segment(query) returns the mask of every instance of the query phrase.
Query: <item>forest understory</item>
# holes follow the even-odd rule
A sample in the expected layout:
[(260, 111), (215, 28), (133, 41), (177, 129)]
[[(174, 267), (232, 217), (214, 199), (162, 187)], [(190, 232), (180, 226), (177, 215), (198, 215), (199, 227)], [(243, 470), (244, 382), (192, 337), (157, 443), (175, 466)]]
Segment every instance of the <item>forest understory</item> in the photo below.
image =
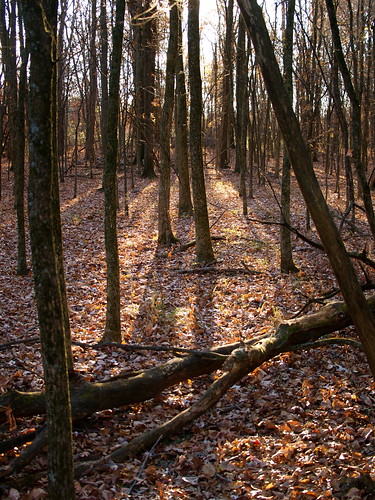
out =
[[(174, 231), (180, 242), (170, 249), (157, 245), (157, 180), (137, 179), (129, 197), (129, 218), (125, 217), (121, 174), (118, 218), (122, 308), (122, 342), (166, 349), (127, 351), (118, 346), (89, 347), (102, 339), (105, 322), (106, 278), (103, 225), (103, 197), (100, 168), (91, 180), (83, 169), (78, 180), (78, 196), (72, 199), (74, 179), (68, 176), (61, 187), (65, 264), (72, 334), (75, 368), (87, 382), (99, 382), (159, 365), (176, 356), (167, 348), (181, 348), (201, 351), (237, 342), (244, 342), (273, 330), (278, 322), (298, 314), (312, 314), (330, 300), (343, 300), (339, 295), (320, 300), (337, 286), (324, 252), (293, 236), (294, 260), (300, 272), (283, 276), (279, 270), (279, 181), (271, 176), (263, 187), (256, 184), (253, 199), (249, 199), (249, 216), (242, 216), (242, 201), (238, 194), (238, 176), (231, 170), (218, 171), (208, 168), (206, 174), (211, 227), (214, 243), (216, 262), (209, 270), (198, 269), (193, 246), (181, 252), (178, 247), (194, 240), (193, 218), (177, 218), (177, 182), (173, 185), (171, 212)], [(214, 407), (170, 438), (157, 440), (147, 451), (119, 463), (111, 462), (85, 473), (76, 479), (77, 499), (255, 499), (272, 498), (305, 499), (375, 499), (375, 415), (375, 385), (362, 351), (353, 345), (328, 345), (317, 348), (279, 354), (234, 384)], [(27, 342), (38, 335), (32, 276), (16, 276), (16, 220), (13, 205), (12, 182), (3, 171), (0, 211), (0, 391), (40, 391), (44, 385), (39, 342)], [(106, 409), (74, 422), (74, 455), (77, 463), (98, 459), (111, 453), (145, 431), (157, 427), (192, 405), (221, 374), (221, 370), (179, 383), (146, 402)], [(34, 474), (46, 469), (45, 449), (17, 474), (0, 482), (0, 496), (13, 499), (47, 499), (47, 477), (36, 480)], [(42, 426), (45, 416), (14, 417), (6, 407), (1, 407), (0, 442)], [(361, 252), (365, 248), (371, 258), (370, 236), (363, 214), (357, 210), (355, 226), (346, 221), (341, 232), (349, 251)], [(292, 226), (317, 242), (315, 229), (306, 230), (306, 210), (293, 177)], [(335, 193), (335, 178), (328, 177), (328, 202), (339, 222), (345, 208), (345, 192)], [(6, 468), (27, 446), (25, 442), (0, 455), (0, 468)], [(354, 262), (362, 284), (375, 281), (373, 268)], [(357, 339), (353, 326), (334, 333), (336, 337)], [(324, 189), (326, 176), (318, 163), (314, 164)]]

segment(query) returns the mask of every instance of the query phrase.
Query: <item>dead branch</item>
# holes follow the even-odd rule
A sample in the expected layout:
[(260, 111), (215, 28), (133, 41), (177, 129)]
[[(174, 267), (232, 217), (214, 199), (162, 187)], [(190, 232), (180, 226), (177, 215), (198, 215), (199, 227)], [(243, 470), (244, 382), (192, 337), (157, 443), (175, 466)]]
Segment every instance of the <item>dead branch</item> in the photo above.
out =
[[(208, 350), (204, 358), (201, 354), (193, 354), (180, 358), (174, 358), (161, 365), (139, 372), (125, 379), (95, 383), (81, 382), (71, 386), (71, 401), (73, 418), (83, 417), (97, 411), (142, 402), (154, 397), (164, 390), (185, 380), (209, 373), (221, 368), (227, 356), (240, 347), (250, 349), (263, 339), (274, 338), (281, 329), (285, 332), (283, 344), (278, 346), (269, 356), (272, 357), (293, 347), (315, 341), (323, 336), (344, 328), (352, 324), (344, 302), (334, 301), (323, 307), (317, 312), (293, 319), (284, 320), (270, 332), (253, 338), (243, 343), (236, 343), (225, 345)], [(45, 413), (45, 401), (43, 392), (22, 392), (14, 390), (0, 395), (0, 405), (6, 408), (11, 408), (15, 417), (31, 416)], [(375, 295), (367, 299), (371, 308), (375, 308)]]
[[(247, 218), (248, 221), (268, 225), (275, 225), (285, 227), (288, 229), (300, 239), (314, 248), (325, 252), (324, 246), (320, 243), (316, 241), (311, 239), (286, 222), (268, 221), (250, 218)], [(375, 261), (368, 256), (366, 249), (361, 252), (347, 252), (350, 257), (356, 260), (358, 260), (366, 264), (375, 269)]]
[[(181, 245), (175, 249), (173, 253), (177, 253), (185, 251), (192, 247), (196, 245), (196, 240), (193, 240), (185, 244)], [(211, 239), (214, 241), (218, 241), (225, 240), (225, 237), (215, 236), (211, 236)]]

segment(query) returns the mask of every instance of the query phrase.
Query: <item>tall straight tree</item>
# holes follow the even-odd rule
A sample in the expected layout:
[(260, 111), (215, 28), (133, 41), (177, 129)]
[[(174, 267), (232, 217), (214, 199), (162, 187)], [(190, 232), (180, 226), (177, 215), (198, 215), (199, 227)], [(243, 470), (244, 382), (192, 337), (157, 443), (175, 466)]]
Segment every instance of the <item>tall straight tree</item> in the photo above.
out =
[(170, 0), (170, 21), (169, 40), (167, 54), (165, 85), (164, 101), (160, 123), (160, 166), (159, 189), (158, 214), (158, 242), (169, 246), (177, 240), (172, 231), (169, 211), (170, 201), (170, 177), (171, 171), (170, 142), (173, 112), (174, 102), (174, 87), (177, 57), (178, 53), (178, 9), (175, 0)]
[(153, 148), (155, 129), (153, 121), (155, 89), (156, 49), (156, 36), (157, 32), (156, 19), (156, 3), (151, 0), (128, 0), (128, 8), (132, 18), (133, 33), (134, 39), (134, 63), (135, 109), (136, 163), (142, 172), (142, 176), (148, 178), (153, 178), (156, 176), (154, 166)]
[(24, 39), (22, 33), (22, 18), (19, 16), (20, 49), (21, 55), (21, 64), (19, 74), (18, 94), (17, 103), (17, 119), (16, 152), (16, 162), (14, 166), (14, 202), (17, 218), (17, 274), (23, 276), (27, 274), (26, 247), (25, 214), (24, 204), (25, 198), (25, 103), (27, 91), (27, 76), (28, 50), (24, 43)]
[(266, 87), (288, 150), (288, 154), (307, 207), (310, 212), (329, 259), (350, 314), (359, 334), (372, 373), (375, 377), (375, 319), (358, 282), (356, 274), (323, 195), (313, 169), (313, 165), (287, 90), (276, 59), (261, 9), (255, 0), (237, 0), (252, 40)]
[(116, 12), (112, 35), (112, 50), (110, 66), (108, 108), (108, 120), (106, 138), (106, 149), (103, 182), (105, 205), (104, 209), (105, 215), (105, 241), (107, 272), (107, 301), (105, 330), (102, 341), (121, 341), (120, 300), (120, 285), (117, 228), (117, 172), (118, 138), (119, 96), (119, 91), (125, 11), (125, 0), (116, 0)]
[[(291, 166), (287, 150), (284, 144), (283, 153), (282, 180), (281, 183), (281, 214), (280, 239), (280, 268), (282, 273), (286, 273), (297, 272), (298, 270), (293, 261), (291, 238), (291, 233), (289, 229), (290, 221), (290, 174)], [(293, 83), (292, 79), (293, 65), (293, 36), (294, 24), (295, 0), (286, 0), (286, 19), (283, 44), (283, 65), (285, 86), (290, 96), (291, 101), (293, 101)]]
[(249, 55), (246, 49), (246, 31), (244, 21), (242, 16), (240, 16), (238, 26), (237, 54), (236, 61), (236, 151), (236, 164), (235, 171), (240, 173), (240, 184), (239, 193), (242, 197), (243, 211), (243, 215), (247, 215), (248, 211), (247, 202), (246, 175), (247, 166), (246, 163), (246, 144), (249, 116), (248, 100), (249, 96), (248, 87), (248, 71)]
[(182, 1), (178, 0), (177, 4), (178, 8), (178, 53), (176, 67), (176, 89), (175, 122), (176, 147), (175, 148), (175, 162), (179, 183), (179, 193), (178, 212), (180, 216), (193, 214), (193, 207), (191, 197), (189, 165), (188, 127), (187, 108), (187, 97), (185, 75), (183, 55), (182, 26)]
[(33, 272), (40, 330), (46, 397), (48, 444), (48, 491), (50, 499), (75, 499), (74, 489), (71, 414), (65, 336), (64, 306), (62, 301), (58, 255), (55, 240), (55, 200), (52, 196), (55, 176), (53, 171), (58, 167), (55, 155), (56, 109), (55, 80), (56, 63), (54, 59), (56, 38), (57, 8), (57, 0), (22, 0), (22, 11), (28, 45), (30, 49), (29, 96), (29, 177), (28, 197), (30, 236), (32, 256)]
[(220, 130), (219, 161), (219, 168), (228, 168), (230, 163), (231, 130), (232, 104), (232, 100), (233, 92), (232, 88), (233, 84), (232, 73), (232, 59), (233, 19), (234, 0), (228, 0), (228, 4), (225, 4), (226, 16), (226, 31), (223, 55), (222, 99), (221, 106), (221, 126)]
[(101, 119), (100, 123), (101, 131), (101, 140), (103, 157), (105, 156), (106, 146), (107, 121), (108, 99), (108, 39), (107, 16), (106, 0), (101, 0), (100, 5), (100, 16), (99, 20), (100, 26), (100, 71), (101, 93), (101, 99), (100, 103), (101, 109)]
[(196, 257), (197, 261), (206, 264), (214, 261), (214, 255), (210, 233), (203, 163), (202, 140), (202, 85), (200, 67), (200, 47), (199, 24), (199, 0), (189, 0), (188, 7), (188, 50), (189, 72), (190, 94), (190, 144), (194, 214), (196, 241)]

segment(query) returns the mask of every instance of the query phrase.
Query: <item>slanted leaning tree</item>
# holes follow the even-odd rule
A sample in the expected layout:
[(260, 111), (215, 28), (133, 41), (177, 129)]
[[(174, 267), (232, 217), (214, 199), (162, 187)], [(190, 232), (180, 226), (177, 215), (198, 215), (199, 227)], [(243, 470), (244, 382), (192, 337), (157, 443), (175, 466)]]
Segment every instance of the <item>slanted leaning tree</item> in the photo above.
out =
[(275, 112), (288, 152), (292, 166), (308, 209), (310, 212), (329, 259), (350, 314), (359, 334), (372, 374), (375, 375), (375, 320), (371, 310), (367, 303), (357, 278), (356, 274), (323, 195), (313, 169), (313, 165), (296, 116), (293, 110), (291, 100), (283, 80), (263, 17), (261, 9), (255, 0), (237, 0), (251, 37), (267, 90)]

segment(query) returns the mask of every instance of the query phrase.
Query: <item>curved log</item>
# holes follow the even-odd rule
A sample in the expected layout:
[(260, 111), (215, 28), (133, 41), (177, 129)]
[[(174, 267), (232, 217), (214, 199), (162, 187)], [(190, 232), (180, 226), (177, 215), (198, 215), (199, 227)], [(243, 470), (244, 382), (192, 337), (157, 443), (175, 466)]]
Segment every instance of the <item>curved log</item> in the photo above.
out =
[[(336, 301), (328, 304), (315, 313), (309, 314), (296, 319), (284, 320), (277, 325), (269, 333), (257, 336), (245, 342), (229, 344), (209, 350), (200, 354), (195, 354), (180, 358), (174, 358), (163, 364), (140, 372), (128, 379), (96, 383), (80, 383), (71, 387), (71, 398), (72, 414), (74, 419), (81, 418), (94, 412), (144, 401), (154, 397), (164, 390), (185, 380), (213, 372), (221, 368), (225, 360), (235, 349), (242, 348), (249, 350), (263, 339), (268, 339), (267, 357), (262, 362), (267, 361), (282, 352), (286, 352), (308, 343), (313, 342), (323, 336), (344, 328), (352, 324), (344, 302)], [(45, 405), (44, 392), (29, 392), (11, 391), (0, 396), (0, 406), (12, 409), (14, 417), (22, 417), (45, 413)], [(369, 305), (375, 309), (375, 295), (368, 299)]]

